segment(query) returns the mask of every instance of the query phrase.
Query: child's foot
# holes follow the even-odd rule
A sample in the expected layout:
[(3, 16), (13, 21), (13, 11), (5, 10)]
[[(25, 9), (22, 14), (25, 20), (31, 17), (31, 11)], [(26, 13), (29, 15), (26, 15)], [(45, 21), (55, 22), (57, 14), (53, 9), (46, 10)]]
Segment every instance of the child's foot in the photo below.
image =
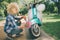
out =
[(16, 34), (13, 34), (12, 37), (15, 38), (16, 36)]
[(16, 38), (17, 37), (23, 36), (23, 34), (16, 34)]
[(7, 34), (8, 37), (12, 38), (11, 34)]
[(20, 34), (16, 34), (16, 37), (20, 37)]

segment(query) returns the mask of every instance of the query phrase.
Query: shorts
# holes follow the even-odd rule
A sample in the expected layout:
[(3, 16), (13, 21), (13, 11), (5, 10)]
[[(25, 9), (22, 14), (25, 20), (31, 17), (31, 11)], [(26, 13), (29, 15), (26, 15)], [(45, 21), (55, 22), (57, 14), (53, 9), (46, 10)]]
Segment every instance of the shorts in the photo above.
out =
[(7, 33), (11, 35), (15, 34), (19, 34), (24, 30), (22, 29), (13, 29), (13, 31), (12, 29), (10, 33)]

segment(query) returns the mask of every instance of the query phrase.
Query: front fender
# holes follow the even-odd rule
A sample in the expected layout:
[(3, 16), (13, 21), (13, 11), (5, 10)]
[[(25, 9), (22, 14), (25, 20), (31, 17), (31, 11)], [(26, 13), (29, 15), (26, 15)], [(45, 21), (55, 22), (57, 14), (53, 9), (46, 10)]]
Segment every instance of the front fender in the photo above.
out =
[(42, 23), (37, 17), (36, 19), (32, 19), (31, 21), (31, 25), (35, 24), (35, 23), (39, 25), (40, 27)]

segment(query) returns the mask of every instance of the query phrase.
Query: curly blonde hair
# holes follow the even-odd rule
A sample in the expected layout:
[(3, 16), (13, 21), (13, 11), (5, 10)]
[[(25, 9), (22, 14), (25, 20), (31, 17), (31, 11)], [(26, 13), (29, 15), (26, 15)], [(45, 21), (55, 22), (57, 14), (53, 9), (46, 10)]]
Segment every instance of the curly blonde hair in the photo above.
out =
[(14, 8), (16, 8), (17, 11), (19, 11), (19, 7), (17, 3), (13, 2), (13, 3), (8, 4), (7, 8), (7, 12), (9, 13), (13, 13), (12, 12), (11, 10)]

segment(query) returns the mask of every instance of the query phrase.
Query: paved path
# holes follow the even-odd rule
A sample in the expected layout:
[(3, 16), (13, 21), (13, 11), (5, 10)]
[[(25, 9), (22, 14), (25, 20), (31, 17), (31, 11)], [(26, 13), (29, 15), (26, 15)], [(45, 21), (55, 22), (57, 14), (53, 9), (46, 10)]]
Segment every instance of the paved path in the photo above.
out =
[[(53, 38), (46, 33), (42, 30), (41, 31), (41, 36), (37, 39), (34, 40), (54, 40), (54, 38)], [(0, 24), (0, 40), (5, 40), (6, 36), (3, 30), (4, 29), (4, 25), (5, 21), (1, 21)], [(26, 36), (26, 32), (25, 31), (27, 30), (23, 29), (25, 30), (20, 34), (24, 34), (22, 36), (14, 39), (15, 40), (27, 40)]]

